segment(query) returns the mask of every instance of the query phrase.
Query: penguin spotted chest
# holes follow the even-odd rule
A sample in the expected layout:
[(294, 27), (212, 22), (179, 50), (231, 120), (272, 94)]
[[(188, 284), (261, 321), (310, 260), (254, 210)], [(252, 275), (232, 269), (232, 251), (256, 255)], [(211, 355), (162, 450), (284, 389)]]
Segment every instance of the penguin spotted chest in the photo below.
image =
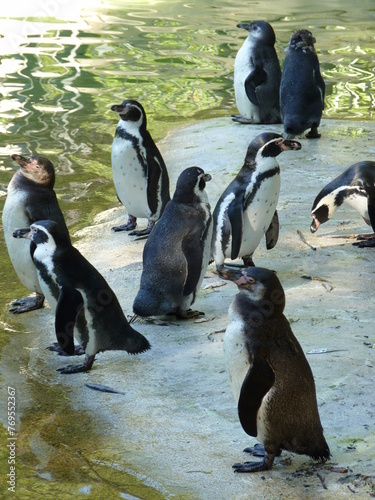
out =
[(131, 129), (132, 135), (125, 131), (123, 124), (121, 120), (116, 130), (116, 135), (112, 147), (112, 163), (116, 164), (117, 168), (113, 170), (113, 180), (117, 191), (126, 202), (127, 209), (130, 214), (139, 214), (137, 216), (149, 219), (152, 214), (147, 202), (147, 174), (138, 158), (140, 157), (144, 163), (146, 160), (146, 153), (141, 136), (137, 128)]

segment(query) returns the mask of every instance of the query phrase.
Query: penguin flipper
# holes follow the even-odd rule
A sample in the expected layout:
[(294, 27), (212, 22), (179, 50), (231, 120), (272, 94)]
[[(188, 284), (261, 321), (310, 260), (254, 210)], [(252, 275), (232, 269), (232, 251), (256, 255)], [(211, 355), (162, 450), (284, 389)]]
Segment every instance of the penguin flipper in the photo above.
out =
[(244, 83), (246, 94), (250, 101), (255, 105), (259, 106), (260, 104), (258, 98), (256, 94), (256, 88), (267, 80), (267, 75), (263, 68), (259, 66), (255, 66), (251, 72), (246, 79)]
[(371, 225), (374, 232), (375, 232), (375, 187), (372, 186), (364, 185), (367, 194), (368, 202), (368, 212)]
[(163, 165), (160, 163), (163, 162), (162, 158), (157, 158), (159, 157), (155, 154), (147, 158), (148, 171), (147, 172), (147, 199), (149, 208), (152, 214), (156, 213), (158, 209), (158, 199), (157, 195), (158, 191), (157, 186), (159, 186), (160, 178), (162, 174)]
[(73, 332), (76, 318), (83, 306), (83, 299), (80, 293), (72, 287), (62, 286), (60, 292), (57, 303), (55, 317), (55, 332), (59, 345), (64, 352), (69, 355), (73, 355), (75, 351)]
[(184, 238), (182, 242), (182, 250), (186, 260), (187, 264), (187, 274), (185, 282), (183, 289), (183, 296), (187, 296), (196, 291), (197, 284), (199, 280), (201, 271), (201, 265), (203, 257), (203, 252), (201, 246), (196, 244), (196, 241), (190, 238)]
[(265, 234), (266, 240), (266, 246), (267, 250), (273, 249), (278, 240), (279, 232), (279, 220), (277, 211), (275, 211), (274, 215), (271, 221), (270, 225)]
[(239, 256), (241, 246), (243, 231), (243, 197), (239, 196), (234, 199), (230, 204), (228, 208), (228, 217), (231, 225), (232, 241), (231, 255), (231, 259), (234, 260)]
[(266, 360), (259, 356), (255, 356), (252, 365), (247, 374), (243, 382), (238, 403), (238, 412), (240, 422), (245, 432), (249, 435), (255, 437), (257, 436), (257, 414), (264, 397), (274, 384), (275, 380), (274, 372)]

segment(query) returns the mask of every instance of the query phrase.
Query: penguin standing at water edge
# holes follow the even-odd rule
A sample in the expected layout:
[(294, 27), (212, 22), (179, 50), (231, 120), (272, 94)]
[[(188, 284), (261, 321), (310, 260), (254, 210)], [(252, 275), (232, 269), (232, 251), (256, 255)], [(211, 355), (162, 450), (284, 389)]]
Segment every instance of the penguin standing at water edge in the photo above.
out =
[[(232, 391), (238, 404), (238, 413), (241, 425), (247, 434), (254, 437), (264, 445), (265, 457), (262, 462), (247, 462), (233, 465), (235, 472), (253, 472), (271, 469), (275, 458), (284, 450), (299, 454), (307, 455), (316, 460), (324, 462), (330, 458), (331, 454), (323, 434), (317, 404), (314, 378), (307, 360), (283, 313), (285, 305), (285, 295), (281, 284), (274, 271), (262, 268), (253, 267), (243, 270), (226, 270), (221, 273), (222, 278), (233, 280), (238, 285), (239, 291), (228, 310), (228, 323), (223, 344), (226, 368), (229, 375)], [(259, 455), (259, 448), (255, 447), (255, 454)]]
[(36, 297), (28, 297), (16, 300), (12, 304), (11, 313), (21, 313), (37, 309), (43, 306), (44, 298), (39, 282), (37, 271), (30, 254), (30, 247), (34, 245), (28, 241), (18, 242), (12, 237), (14, 229), (22, 227), (28, 227), (34, 222), (41, 219), (49, 219), (58, 223), (65, 235), (69, 240), (69, 233), (54, 190), (55, 178), (55, 171), (52, 162), (44, 156), (36, 156), (26, 157), (15, 154), (11, 158), (18, 163), (20, 168), (14, 175), (8, 187), (8, 192), (3, 211), (2, 218), (5, 241), (12, 264), (22, 284), (32, 292), (36, 293)]
[[(115, 231), (132, 231), (129, 235), (144, 236), (150, 233), (155, 223), (161, 216), (167, 203), (170, 199), (168, 173), (164, 161), (147, 128), (146, 115), (142, 106), (139, 102), (132, 100), (124, 100), (121, 105), (114, 105), (110, 108), (120, 116), (112, 146), (111, 155), (113, 178), (117, 196), (128, 212), (128, 222), (124, 225), (111, 228)], [(139, 217), (148, 219), (147, 229), (142, 230), (134, 230)]]
[(91, 370), (96, 353), (107, 350), (125, 350), (133, 355), (150, 349), (150, 345), (146, 338), (131, 327), (124, 314), (115, 294), (103, 277), (71, 244), (63, 228), (52, 221), (37, 221), (28, 228), (14, 231), (14, 238), (30, 238), (34, 245), (32, 257), (37, 268), (40, 282), (43, 292), (55, 313), (55, 329), (58, 342), (62, 350), (69, 355), (74, 354), (74, 337), (75, 335), (86, 354), (85, 364), (81, 365), (69, 365), (57, 371), (66, 374)]
[(241, 115), (232, 115), (233, 120), (242, 123), (281, 123), (280, 112), (279, 95), (281, 75), (281, 71), (275, 48), (275, 33), (270, 24), (264, 21), (255, 21), (251, 23), (239, 23), (236, 27), (246, 29), (249, 35), (236, 55), (234, 69), (234, 85), (236, 104)]
[(225, 258), (235, 259), (242, 258), (246, 267), (253, 265), (252, 256), (265, 233), (267, 249), (273, 248), (277, 243), (279, 227), (276, 208), (280, 190), (280, 169), (276, 158), (282, 151), (301, 149), (301, 143), (284, 139), (281, 135), (274, 133), (262, 133), (252, 140), (248, 148), (243, 166), (235, 178), (229, 185), (219, 199), (213, 214), (213, 221), (212, 256), (218, 269), (224, 266)]
[(358, 235), (356, 239), (363, 240), (353, 245), (362, 247), (375, 247), (375, 162), (371, 161), (362, 161), (352, 165), (341, 174), (326, 185), (320, 192), (315, 199), (311, 211), (311, 215), (313, 219), (310, 228), (311, 232), (315, 233), (318, 229), (320, 225), (331, 219), (336, 210), (345, 202), (357, 210), (367, 224), (371, 226), (374, 232), (366, 235)]
[(318, 58), (314, 46), (316, 40), (310, 31), (302, 29), (297, 31), (291, 36), (289, 44), (285, 50), (286, 54), (283, 66), (280, 88), (280, 104), (282, 120), (286, 137), (290, 138), (303, 133), (306, 129), (311, 129), (305, 138), (317, 138), (321, 136), (318, 131), (324, 107), (325, 83), (321, 76)]
[(194, 302), (208, 266), (212, 233), (212, 222), (209, 203), (205, 187), (211, 176), (198, 167), (191, 167), (184, 170), (178, 178), (173, 199), (168, 203), (162, 216), (150, 235), (145, 245), (143, 255), (143, 269), (141, 277), (140, 288), (134, 301), (133, 308), (135, 314), (141, 316), (151, 316), (174, 315), (178, 318), (190, 318), (202, 314), (197, 311), (193, 311), (189, 308)]

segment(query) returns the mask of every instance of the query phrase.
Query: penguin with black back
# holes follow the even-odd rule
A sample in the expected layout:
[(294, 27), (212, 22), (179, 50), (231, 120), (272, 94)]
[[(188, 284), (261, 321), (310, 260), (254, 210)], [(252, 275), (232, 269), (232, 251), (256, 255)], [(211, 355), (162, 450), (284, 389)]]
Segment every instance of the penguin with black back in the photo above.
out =
[(280, 169), (276, 157), (284, 151), (301, 149), (301, 143), (284, 139), (280, 134), (272, 133), (262, 133), (253, 139), (248, 148), (242, 168), (220, 197), (216, 205), (213, 215), (213, 233), (211, 255), (218, 269), (222, 268), (226, 258), (235, 259), (242, 258), (245, 267), (254, 265), (252, 257), (264, 234), (266, 235), (266, 249), (272, 249), (277, 243), (279, 230), (278, 215), (276, 210), (280, 189)]
[(241, 115), (232, 115), (233, 120), (242, 123), (259, 123), (268, 124), (281, 122), (279, 97), (281, 74), (280, 64), (274, 46), (276, 40), (274, 30), (268, 22), (262, 21), (256, 21), (249, 23), (239, 23), (236, 27), (247, 30), (248, 36), (236, 55), (234, 69), (234, 85), (236, 104)]
[[(145, 110), (140, 103), (134, 100), (124, 100), (121, 105), (114, 105), (110, 108), (120, 116), (112, 146), (111, 155), (113, 179), (118, 199), (125, 207), (128, 213), (128, 220), (126, 224), (111, 228), (115, 231), (131, 231), (129, 235), (147, 236), (161, 216), (170, 198), (169, 189), (169, 178), (166, 166), (160, 152), (147, 129), (147, 123)], [(137, 218), (148, 218), (147, 228), (143, 230), (135, 230), (137, 223)]]
[(212, 219), (207, 194), (205, 190), (206, 182), (210, 180), (211, 176), (198, 167), (191, 167), (184, 170), (178, 178), (173, 198), (167, 205), (165, 211), (153, 230), (145, 244), (143, 255), (143, 268), (140, 284), (140, 288), (134, 301), (133, 308), (135, 314), (142, 317), (172, 315), (182, 319), (191, 318), (203, 313), (191, 310), (190, 307), (194, 302), (207, 268), (210, 254), (210, 247), (212, 232)]
[(280, 107), (285, 136), (289, 138), (300, 135), (306, 130), (311, 128), (305, 138), (317, 138), (321, 136), (318, 131), (324, 107), (325, 84), (320, 72), (319, 60), (314, 47), (316, 40), (310, 31), (302, 29), (293, 33), (288, 46), (285, 50), (285, 58), (282, 71), (280, 90)]
[(81, 365), (69, 365), (57, 371), (64, 374), (85, 372), (91, 369), (96, 353), (108, 350), (125, 350), (131, 354), (141, 353), (151, 348), (148, 340), (129, 325), (115, 294), (101, 274), (72, 245), (63, 228), (53, 221), (37, 221), (28, 228), (15, 230), (14, 238), (28, 238), (33, 242), (32, 257), (38, 272), (39, 279), (43, 292), (55, 314), (55, 331), (58, 342), (62, 350), (68, 355), (75, 354), (74, 337), (76, 337), (86, 354), (85, 362)]
[[(238, 404), (238, 412), (240, 423), (247, 434), (256, 438), (264, 447), (264, 461), (239, 463), (233, 465), (235, 472), (243, 473), (270, 470), (276, 457), (284, 450), (299, 454), (307, 455), (317, 461), (324, 462), (330, 458), (330, 449), (324, 437), (317, 405), (315, 385), (312, 371), (301, 347), (293, 333), (283, 312), (285, 305), (285, 293), (275, 272), (264, 268), (253, 267), (242, 270), (225, 270), (220, 274), (223, 278), (231, 280), (237, 284), (239, 291), (230, 305), (228, 313), (228, 321), (223, 344), (226, 368), (229, 376), (233, 394)], [(255, 449), (244, 449), (259, 457), (262, 447), (256, 444)]]
[(310, 228), (311, 232), (314, 233), (318, 230), (319, 226), (329, 220), (340, 206), (345, 203), (353, 207), (359, 213), (366, 223), (372, 227), (373, 233), (357, 235), (357, 239), (361, 241), (352, 244), (361, 248), (375, 246), (375, 162), (371, 161), (362, 161), (352, 165), (341, 174), (326, 185), (315, 198), (311, 211), (311, 215), (313, 219)]
[(27, 289), (36, 294), (32, 297), (27, 297), (14, 301), (11, 306), (10, 312), (17, 314), (37, 309), (43, 306), (44, 296), (38, 278), (37, 270), (31, 258), (30, 249), (34, 245), (31, 241), (16, 242), (12, 235), (15, 228), (28, 227), (34, 222), (41, 219), (50, 219), (59, 224), (67, 239), (69, 239), (69, 233), (54, 190), (55, 178), (55, 171), (52, 163), (47, 157), (35, 155), (28, 158), (14, 153), (11, 158), (18, 163), (20, 168), (14, 175), (9, 183), (7, 196), (3, 210), (2, 219), (5, 240), (10, 259), (20, 281)]

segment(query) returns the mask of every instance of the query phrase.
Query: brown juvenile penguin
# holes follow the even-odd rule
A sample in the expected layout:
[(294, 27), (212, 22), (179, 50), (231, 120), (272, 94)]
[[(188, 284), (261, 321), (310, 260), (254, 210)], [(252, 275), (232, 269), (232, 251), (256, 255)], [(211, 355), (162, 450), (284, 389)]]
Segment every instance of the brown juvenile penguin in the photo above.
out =
[(226, 366), (229, 375), (233, 393), (238, 403), (238, 413), (241, 424), (246, 433), (257, 438), (264, 446), (265, 456), (262, 462), (247, 462), (233, 465), (235, 472), (253, 472), (271, 469), (275, 458), (283, 449), (294, 453), (307, 455), (323, 463), (331, 457), (330, 450), (324, 437), (317, 406), (315, 386), (312, 372), (301, 347), (291, 329), (288, 321), (284, 315), (285, 297), (281, 283), (273, 271), (257, 267), (252, 267), (244, 270), (226, 270), (220, 273), (222, 277), (232, 280), (237, 284), (239, 291), (230, 306), (228, 316), (229, 321), (224, 338), (224, 350)]

